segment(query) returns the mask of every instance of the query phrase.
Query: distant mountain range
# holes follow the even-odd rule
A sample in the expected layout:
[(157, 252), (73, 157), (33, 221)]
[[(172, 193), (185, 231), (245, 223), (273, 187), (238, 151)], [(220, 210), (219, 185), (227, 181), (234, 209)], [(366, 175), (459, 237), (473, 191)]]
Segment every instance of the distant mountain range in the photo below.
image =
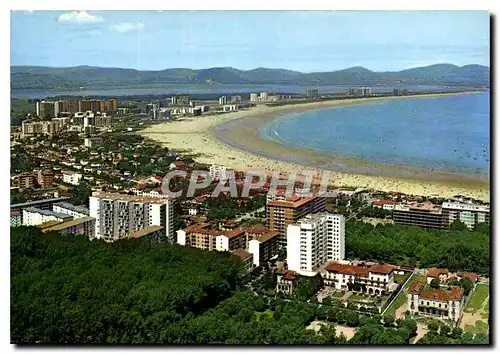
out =
[(83, 87), (88, 88), (98, 88), (122, 86), (156, 84), (257, 84), (330, 85), (366, 85), (370, 86), (383, 85), (422, 84), (490, 86), (490, 67), (478, 65), (468, 65), (460, 67), (452, 64), (437, 64), (432, 66), (421, 67), (394, 72), (375, 72), (362, 67), (354, 67), (342, 70), (326, 72), (304, 73), (289, 70), (260, 68), (245, 71), (229, 67), (219, 67), (196, 70), (183, 68), (169, 69), (158, 71), (142, 71), (130, 69), (82, 66), (62, 68), (35, 66), (11, 66), (11, 89), (23, 90), (32, 89), (67, 89)]

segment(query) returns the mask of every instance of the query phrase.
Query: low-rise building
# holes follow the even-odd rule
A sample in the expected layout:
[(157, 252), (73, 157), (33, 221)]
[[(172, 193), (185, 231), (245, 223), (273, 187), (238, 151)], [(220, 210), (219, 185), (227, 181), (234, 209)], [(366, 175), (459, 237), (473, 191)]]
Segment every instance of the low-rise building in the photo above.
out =
[(460, 287), (454, 287), (445, 291), (438, 289), (431, 289), (422, 282), (416, 282), (408, 289), (407, 298), (408, 309), (411, 314), (415, 314), (440, 318), (449, 319), (456, 323), (459, 320), (464, 308), (465, 299), (464, 290)]
[(19, 210), (15, 210), (10, 212), (10, 227), (18, 227), (22, 225), (22, 220), (21, 213)]
[(85, 236), (91, 239), (94, 237), (95, 227), (95, 218), (87, 216), (78, 218), (72, 220), (62, 221), (51, 221), (45, 222), (37, 226), (40, 231), (44, 233), (51, 232), (51, 231)]
[[(253, 264), (258, 267), (259, 266), (265, 264), (278, 254), (279, 248), (279, 232), (272, 230), (267, 230), (266, 232), (259, 234), (252, 233), (251, 235), (252, 239), (248, 241), (248, 251), (252, 254)], [(247, 239), (249, 235), (247, 230)]]
[(90, 215), (90, 213), (89, 209), (83, 206), (76, 206), (72, 204), (65, 202), (61, 202), (59, 203), (55, 203), (52, 208), (53, 211), (58, 213), (62, 213), (70, 215), (75, 218), (82, 218), (86, 217)]
[(165, 238), (165, 234), (164, 227), (163, 227), (159, 225), (152, 225), (128, 235), (126, 238), (131, 239), (146, 238), (150, 240), (148, 241), (155, 242), (160, 242), (164, 240)]
[(295, 272), (290, 270), (282, 274), (277, 274), (277, 281), (276, 290), (277, 294), (279, 292), (289, 296), (293, 294), (295, 287), (295, 281), (297, 276)]
[(332, 262), (325, 269), (321, 274), (324, 280), (325, 285), (332, 287), (338, 290), (344, 290), (348, 289), (355, 292), (362, 292), (375, 295), (383, 295), (393, 291), (398, 287), (394, 280), (394, 269), (392, 266), (375, 264), (370, 267), (356, 266), (348, 264), (343, 264)]
[(244, 250), (240, 248), (230, 251), (230, 253), (231, 253), (240, 259), (243, 263), (243, 268), (246, 272), (250, 272), (253, 268), (252, 255)]
[(23, 225), (29, 226), (33, 226), (41, 224), (48, 221), (59, 221), (61, 222), (71, 220), (74, 218), (67, 214), (59, 213), (48, 210), (41, 209), (34, 207), (29, 207), (24, 209), (23, 210), (23, 216), (22, 214)]
[(469, 279), (473, 284), (477, 283), (478, 277), (479, 276), (475, 273), (461, 272), (457, 272), (457, 275), (456, 273), (457, 280), (460, 280), (464, 278)]
[(17, 186), (20, 188), (33, 188), (36, 186), (37, 178), (36, 174), (32, 172), (25, 172), (20, 174), (16, 177), (17, 181)]
[(428, 269), (426, 274), (426, 278), (428, 285), (433, 279), (437, 279), (440, 283), (445, 283), (449, 278), (449, 273), (448, 269), (442, 269), (433, 267)]
[(80, 173), (78, 173), (70, 171), (64, 171), (62, 172), (63, 176), (63, 182), (66, 183), (74, 185), (79, 185), (81, 178), (82, 180), (83, 175)]

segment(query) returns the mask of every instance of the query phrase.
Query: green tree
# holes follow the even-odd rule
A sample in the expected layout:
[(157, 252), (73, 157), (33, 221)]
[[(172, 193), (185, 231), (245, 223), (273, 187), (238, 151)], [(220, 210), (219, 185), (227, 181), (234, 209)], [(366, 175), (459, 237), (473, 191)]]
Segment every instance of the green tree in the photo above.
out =
[(454, 220), (450, 225), (450, 230), (460, 231), (464, 231), (468, 230), (466, 224), (459, 220)]
[(464, 332), (461, 337), (460, 340), (460, 344), (472, 344), (474, 343), (473, 339), (474, 335), (472, 333), (468, 332)]
[(438, 279), (434, 278), (433, 278), (430, 283), (430, 287), (435, 289), (439, 289), (440, 288), (440, 284)]
[(395, 320), (394, 316), (390, 315), (386, 315), (386, 317), (385, 315), (383, 319), (384, 323), (384, 326), (393, 326)]
[(471, 280), (467, 278), (462, 278), (459, 282), (460, 288), (461, 286), (464, 290), (464, 293), (467, 297), (470, 293), (470, 292), (474, 286)]
[(454, 327), (451, 334), (452, 338), (457, 339), (457, 340), (461, 338), (463, 333), (463, 330), (459, 327)]
[(474, 337), (473, 344), (489, 344), (489, 338), (487, 334), (479, 333), (481, 334), (476, 334)]
[(429, 331), (433, 332), (437, 332), (440, 326), (439, 327), (439, 322), (438, 322), (434, 320), (432, 321), (430, 321), (427, 326), (429, 330)]

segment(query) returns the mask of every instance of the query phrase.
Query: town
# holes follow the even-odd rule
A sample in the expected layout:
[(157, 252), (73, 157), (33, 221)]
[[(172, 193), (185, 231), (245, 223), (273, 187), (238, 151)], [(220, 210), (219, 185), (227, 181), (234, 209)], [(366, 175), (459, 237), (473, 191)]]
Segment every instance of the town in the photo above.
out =
[[(170, 97), (162, 102), (154, 101), (137, 108), (116, 99), (37, 101), (35, 114), (28, 114), (22, 122), (20, 131), (11, 128), (11, 198), (10, 227), (34, 227), (41, 233), (60, 233), (110, 242), (144, 239), (154, 243), (163, 242), (213, 252), (228, 252), (241, 261), (247, 290), (259, 296), (317, 304), (319, 312), (308, 328), (319, 328), (327, 320), (332, 321), (348, 340), (354, 336), (359, 320), (354, 314), (378, 316), (385, 327), (409, 319), (416, 319), (415, 343), (432, 331), (459, 337), (463, 331), (475, 334), (488, 334), (487, 321), (474, 319), (489, 312), (485, 301), (489, 284), (488, 272), (483, 269), (436, 268), (396, 254), (389, 263), (379, 256), (353, 259), (346, 236), (367, 224), (376, 231), (397, 226), (444, 232), (489, 230), (490, 204), (457, 195), (453, 198), (407, 195), (396, 192), (383, 192), (361, 187), (328, 186), (328, 198), (320, 193), (305, 197), (303, 183), (297, 182), (290, 196), (282, 186), (270, 193), (271, 177), (258, 188), (252, 189), (247, 197), (232, 198), (227, 191), (214, 198), (211, 193), (218, 183), (233, 177), (239, 193), (244, 187), (246, 174), (220, 165), (206, 165), (195, 162), (196, 156), (178, 152), (137, 134), (141, 127), (187, 114), (194, 116), (249, 109), (254, 105), (287, 101), (289, 95), (249, 94), (249, 100), (245, 101), (239, 96), (220, 96), (217, 101), (193, 101), (187, 96)], [(212, 181), (186, 198), (189, 179), (204, 171)], [(164, 178), (171, 171), (180, 171), (187, 179), (169, 179), (169, 186), (179, 191), (180, 198), (173, 198), (163, 193)], [(372, 95), (369, 88), (349, 89), (348, 97)], [(318, 89), (311, 89), (304, 95), (306, 100), (318, 98)], [(312, 185), (309, 191), (318, 191), (318, 186)], [(407, 94), (396, 90), (393, 95)]]

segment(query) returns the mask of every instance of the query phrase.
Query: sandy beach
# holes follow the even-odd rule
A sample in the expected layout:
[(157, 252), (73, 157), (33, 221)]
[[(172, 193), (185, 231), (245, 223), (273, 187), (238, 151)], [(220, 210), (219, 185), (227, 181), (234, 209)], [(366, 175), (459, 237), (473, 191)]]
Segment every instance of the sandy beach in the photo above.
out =
[[(139, 133), (144, 136), (165, 144), (169, 148), (198, 155), (196, 160), (202, 163), (223, 165), (240, 171), (257, 170), (264, 170), (268, 172), (293, 172), (314, 171), (320, 174), (324, 170), (316, 167), (327, 164), (330, 175), (330, 183), (335, 186), (366, 187), (384, 191), (395, 191), (417, 195), (436, 195), (447, 197), (460, 194), (486, 201), (490, 199), (490, 189), (489, 182), (446, 173), (423, 171), (417, 169), (375, 165), (369, 162), (335, 158), (333, 165), (331, 156), (311, 151), (283, 145), (277, 142), (263, 139), (259, 136), (259, 125), (278, 118), (282, 115), (301, 112), (308, 110), (334, 107), (344, 105), (360, 104), (376, 100), (387, 100), (437, 96), (444, 94), (428, 95), (334, 100), (310, 103), (271, 107), (262, 105), (246, 110), (224, 114), (196, 117), (184, 117), (173, 121), (150, 126)], [(338, 172), (344, 170), (346, 166), (354, 166), (358, 173)], [(339, 168), (334, 168), (337, 163)]]

